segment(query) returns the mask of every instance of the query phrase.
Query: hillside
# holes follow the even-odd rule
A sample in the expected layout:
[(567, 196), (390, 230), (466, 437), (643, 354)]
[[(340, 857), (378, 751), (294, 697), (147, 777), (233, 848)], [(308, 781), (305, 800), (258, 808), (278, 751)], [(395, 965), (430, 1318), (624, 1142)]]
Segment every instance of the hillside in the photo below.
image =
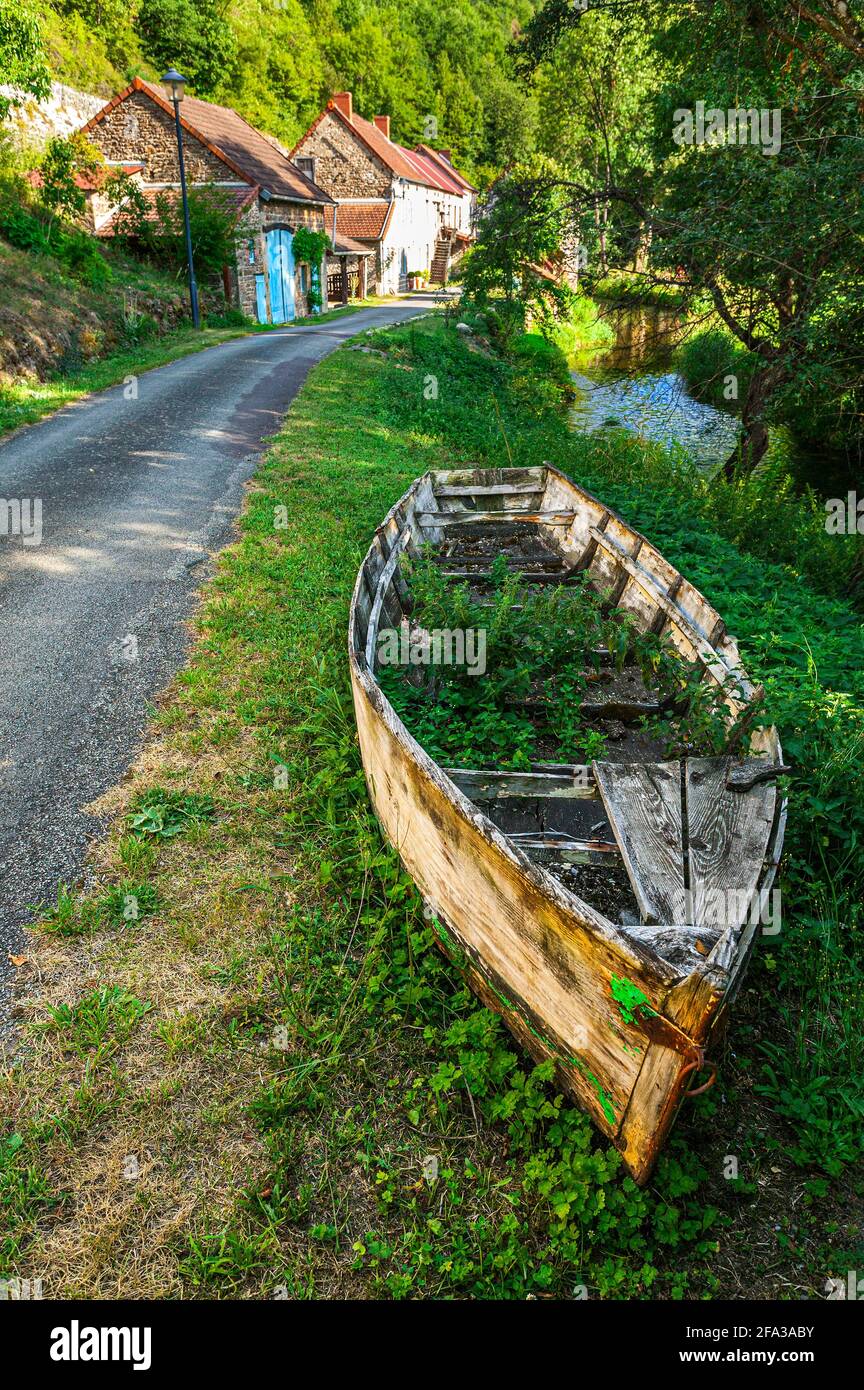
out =
[(172, 277), (117, 254), (110, 257), (113, 279), (103, 288), (91, 288), (66, 273), (53, 258), (15, 249), (0, 238), (0, 384), (19, 377), (45, 379), (55, 371), (72, 369), (115, 349), (177, 326), (189, 313), (183, 286)]
[(197, 96), (235, 107), (252, 122), (292, 145), (335, 89), (352, 89), (358, 111), (390, 113), (396, 138), (409, 145), (426, 138), (451, 148), (459, 163), (478, 178), (489, 178), (508, 162), (530, 152), (535, 142), (536, 109), (509, 74), (505, 47), (535, 11), (533, 0), (414, 0), (398, 5), (357, 0), (281, 0), (272, 6), (241, 0), (223, 8), (212, 0), (144, 0), (131, 8), (113, 2), (94, 6), (87, 0), (61, 0), (42, 8), (42, 32), (53, 79), (86, 93), (107, 97), (136, 74), (156, 78), (172, 63), (180, 67)]

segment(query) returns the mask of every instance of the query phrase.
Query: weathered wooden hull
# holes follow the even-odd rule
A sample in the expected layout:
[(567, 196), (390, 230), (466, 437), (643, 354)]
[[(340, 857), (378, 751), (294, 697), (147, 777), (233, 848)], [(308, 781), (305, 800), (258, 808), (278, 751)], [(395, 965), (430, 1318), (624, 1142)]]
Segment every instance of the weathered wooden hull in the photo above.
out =
[[(756, 928), (744, 921), (725, 931), (706, 954), (699, 955), (698, 923), (678, 928), (674, 954), (655, 948), (650, 926), (630, 930), (607, 919), (519, 849), (424, 751), (396, 716), (375, 677), (375, 641), (382, 624), (399, 625), (406, 593), (398, 566), (399, 554), (447, 534), (442, 516), (469, 498), (489, 511), (519, 511), (554, 540), (566, 573), (584, 569), (646, 628), (663, 629), (686, 656), (704, 663), (705, 679), (735, 681), (728, 700), (731, 724), (744, 712), (754, 693), (719, 616), (650, 544), (557, 470), (491, 470), (423, 475), (394, 507), (378, 530), (358, 576), (351, 608), (349, 654), (359, 740), (371, 800), (385, 833), (427, 903), (440, 941), (486, 1004), (501, 1014), (516, 1037), (537, 1059), (553, 1058), (559, 1085), (586, 1110), (617, 1148), (638, 1183), (648, 1176), (685, 1091), (703, 1062), (703, 1051), (743, 972)], [(770, 889), (782, 843), (785, 807), (774, 785), (760, 796), (758, 818), (747, 833), (761, 837), (757, 890)], [(777, 766), (782, 760), (775, 730), (760, 730), (755, 747)]]

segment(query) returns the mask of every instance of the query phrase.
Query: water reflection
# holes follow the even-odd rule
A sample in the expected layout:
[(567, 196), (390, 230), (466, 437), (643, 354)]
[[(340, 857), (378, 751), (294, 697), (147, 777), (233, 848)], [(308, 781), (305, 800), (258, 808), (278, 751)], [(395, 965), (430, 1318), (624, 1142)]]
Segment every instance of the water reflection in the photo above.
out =
[(588, 431), (607, 426), (623, 427), (648, 440), (669, 446), (680, 445), (704, 468), (712, 469), (731, 455), (739, 430), (738, 420), (711, 406), (694, 400), (680, 376), (671, 372), (660, 374), (645, 371), (636, 377), (610, 369), (596, 369), (593, 378), (576, 369), (570, 373), (579, 395), (572, 409), (572, 420), (577, 429)]
[(609, 310), (605, 315), (616, 331), (615, 345), (602, 352), (576, 354), (571, 360), (571, 376), (578, 393), (570, 415), (575, 428), (584, 432), (606, 427), (625, 428), (652, 442), (681, 447), (707, 470), (712, 470), (732, 454), (740, 428), (738, 419), (732, 415), (693, 398), (682, 378), (670, 368), (670, 361), (681, 332), (680, 318), (673, 309), (647, 308)]
[[(673, 354), (684, 333), (680, 315), (673, 309), (654, 306), (618, 308), (600, 304), (601, 315), (615, 329), (615, 344), (603, 350), (573, 355), (570, 361), (571, 377), (579, 394), (570, 414), (574, 429), (589, 431), (613, 425), (627, 429), (651, 441), (682, 448), (706, 471), (711, 471), (730, 456), (741, 428), (738, 416), (695, 399), (673, 367)], [(780, 459), (798, 488), (810, 487), (820, 496), (843, 496), (860, 474), (860, 462), (844, 454), (801, 444), (783, 424), (771, 426), (768, 458)]]

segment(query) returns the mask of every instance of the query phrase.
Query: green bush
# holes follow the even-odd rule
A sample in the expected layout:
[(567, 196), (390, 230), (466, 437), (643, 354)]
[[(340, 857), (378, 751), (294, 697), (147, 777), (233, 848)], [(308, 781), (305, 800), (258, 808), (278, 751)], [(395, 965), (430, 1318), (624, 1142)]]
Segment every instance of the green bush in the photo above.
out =
[(48, 255), (51, 249), (42, 224), (39, 219), (22, 207), (0, 202), (0, 232), (9, 243), (19, 249)]
[(249, 326), (250, 321), (243, 311), (235, 307), (228, 307), (217, 313), (210, 313), (205, 316), (204, 323), (207, 328), (243, 328)]
[(95, 238), (72, 224), (62, 220), (46, 208), (28, 202), (29, 190), (21, 179), (10, 179), (0, 184), (0, 234), (12, 245), (21, 250), (41, 255), (50, 255), (72, 276), (97, 290), (103, 287), (112, 279), (112, 272)]
[[(727, 331), (719, 328), (708, 328), (694, 335), (681, 344), (676, 354), (676, 365), (694, 396), (720, 408), (735, 409), (746, 397), (755, 362), (754, 355), (734, 341)], [(726, 376), (735, 376), (737, 380), (737, 394), (731, 401), (725, 393), (725, 380)]]
[(84, 283), (95, 289), (102, 289), (113, 277), (111, 268), (103, 256), (96, 241), (87, 233), (74, 229), (64, 230), (52, 239), (50, 250), (69, 273)]

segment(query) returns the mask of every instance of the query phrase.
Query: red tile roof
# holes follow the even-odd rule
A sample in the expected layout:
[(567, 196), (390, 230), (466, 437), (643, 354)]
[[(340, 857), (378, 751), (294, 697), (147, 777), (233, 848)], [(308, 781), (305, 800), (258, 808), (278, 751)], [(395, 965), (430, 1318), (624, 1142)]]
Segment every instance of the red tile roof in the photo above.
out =
[[(180, 105), (181, 121), (184, 129), (199, 140), (246, 182), (266, 188), (275, 196), (299, 201), (328, 204), (332, 201), (328, 194), (309, 179), (292, 163), (286, 151), (274, 140), (255, 129), (235, 111), (187, 95)], [(86, 124), (84, 131), (92, 128), (135, 91), (143, 92), (165, 112), (173, 117), (173, 109), (158, 86), (136, 77), (128, 88), (118, 94)]]
[(465, 190), (434, 161), (420, 150), (410, 151), (412, 160), (428, 175), (428, 180), (433, 186), (459, 197), (463, 196)]
[(389, 221), (393, 206), (391, 202), (383, 200), (373, 200), (366, 202), (338, 203), (337, 232), (359, 240), (378, 240), (383, 236)]
[(466, 191), (474, 191), (464, 178), (456, 173), (445, 159), (424, 145), (413, 152), (391, 140), (378, 126), (353, 112), (350, 117), (342, 105), (331, 98), (326, 109), (313, 123), (291, 152), (293, 157), (328, 112), (340, 120), (359, 137), (371, 152), (393, 173), (412, 182), (460, 196)]
[(372, 255), (372, 249), (348, 235), (343, 227), (343, 209), (340, 205), (336, 219), (336, 235), (334, 239), (333, 230), (334, 215), (338, 210), (334, 207), (329, 207), (324, 209), (325, 228), (335, 252), (340, 253), (347, 252), (357, 254)]
[(422, 154), (436, 166), (446, 177), (450, 182), (454, 182), (460, 192), (476, 192), (475, 187), (468, 182), (463, 175), (456, 170), (449, 159), (441, 151), (437, 151), (422, 142), (417, 148), (416, 152)]
[[(122, 164), (105, 164), (98, 167), (91, 174), (74, 173), (73, 180), (76, 186), (83, 191), (95, 191), (99, 189), (110, 173), (121, 172), (129, 175), (142, 171), (144, 167), (142, 163), (124, 163)], [(34, 188), (41, 188), (43, 184), (43, 176), (41, 170), (36, 169), (28, 172), (26, 178), (29, 184)]]

